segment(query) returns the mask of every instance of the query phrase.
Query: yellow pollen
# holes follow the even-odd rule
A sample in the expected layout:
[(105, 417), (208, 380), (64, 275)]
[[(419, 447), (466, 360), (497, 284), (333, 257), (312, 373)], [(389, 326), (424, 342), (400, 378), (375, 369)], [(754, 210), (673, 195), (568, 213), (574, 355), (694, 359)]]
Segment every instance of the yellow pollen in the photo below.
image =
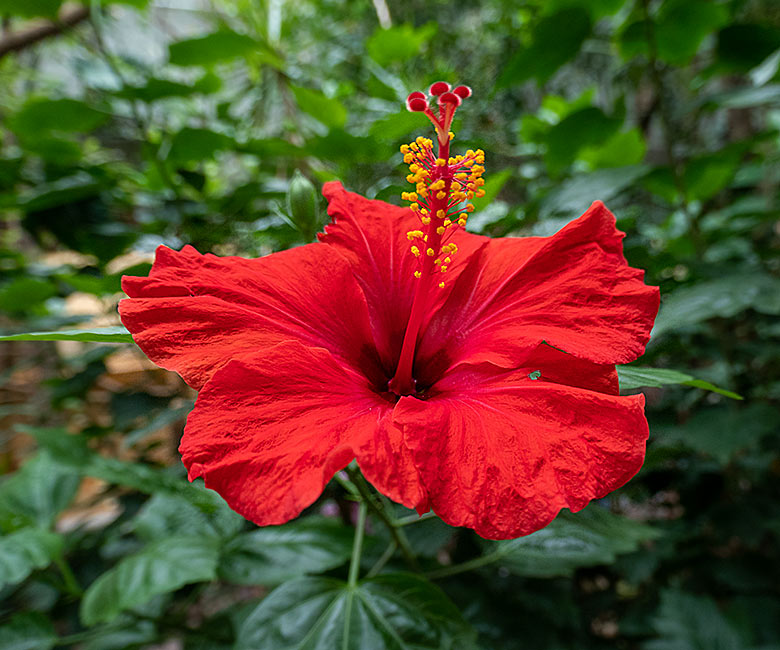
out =
[(410, 204), (410, 208), (411, 210), (416, 212), (419, 211), (420, 207), (419, 204), (415, 203)]
[(421, 276), (421, 272), (419, 271), (415, 271), (414, 273), (414, 277), (419, 279)]
[(403, 159), (406, 164), (412, 163), (414, 159), (414, 155), (411, 153), (406, 153)]
[(445, 228), (450, 226), (452, 222), (451, 221), (450, 219), (445, 219), (443, 223), (443, 224)]
[(479, 198), (485, 196), (485, 191), (481, 189), (476, 191), (475, 196)]
[(424, 225), (429, 225), (431, 221), (431, 218), (429, 217), (422, 217), (421, 221), (423, 224)]
[(440, 268), (441, 272), (443, 273), (447, 271), (447, 267), (446, 265), (442, 265)]
[(440, 282), (438, 286), (440, 287), (438, 288), (444, 288), (445, 284), (444, 282)]
[(455, 136), (455, 135), (451, 130), (450, 132), (449, 130), (448, 135), (449, 140), (453, 140)]
[(412, 240), (416, 238), (421, 238), (425, 235), (424, 234), (421, 230), (411, 230), (407, 232), (407, 239), (411, 241)]
[(446, 215), (445, 211), (443, 210), (439, 210), (436, 212), (436, 216), (441, 219), (443, 219)]
[(470, 204), (470, 203), (466, 205), (466, 211), (470, 213), (471, 212), (473, 212), (475, 208), (474, 208), (473, 204)]
[(450, 257), (446, 257), (444, 260), (445, 265), (446, 264), (449, 264), (451, 262), (451, 258)]
[(436, 198), (440, 200), (443, 200), (447, 196), (446, 192), (442, 191), (440, 191), (436, 194)]
[(435, 256), (435, 252), (433, 248), (428, 248), (426, 252), (427, 255), (431, 257)]
[(465, 227), (467, 222), (466, 221), (465, 219), (459, 219), (458, 221), (458, 225), (461, 227)]
[(446, 166), (447, 162), (443, 159), (441, 158), (437, 158), (435, 162), (436, 166), (437, 166), (441, 167)]
[(474, 197), (474, 192), (472, 191), (468, 191), (466, 194), (466, 198), (469, 200), (473, 199)]
[(418, 247), (416, 246), (412, 246), (411, 249), (412, 254), (416, 257), (419, 257), (420, 255), (420, 251)]
[(441, 235), (444, 234), (445, 230), (445, 227), (441, 226), (439, 226), (436, 231), (437, 233), (437, 234)]
[(451, 187), (452, 191), (457, 192), (460, 190), (461, 190), (461, 184), (457, 182), (453, 182), (451, 185)]

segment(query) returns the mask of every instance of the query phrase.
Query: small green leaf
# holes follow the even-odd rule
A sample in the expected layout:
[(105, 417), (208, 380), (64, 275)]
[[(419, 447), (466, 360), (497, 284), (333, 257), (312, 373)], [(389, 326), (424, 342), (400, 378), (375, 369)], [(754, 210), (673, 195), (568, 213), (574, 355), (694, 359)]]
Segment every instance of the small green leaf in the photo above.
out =
[(545, 82), (563, 65), (576, 56), (585, 40), (591, 32), (591, 21), (589, 13), (581, 7), (567, 7), (551, 15), (543, 17), (535, 27), (533, 31), (531, 44), (518, 52), (510, 59), (501, 73), (496, 84), (498, 88), (508, 87), (535, 78), (540, 84)]
[(215, 508), (211, 512), (206, 513), (188, 500), (178, 495), (161, 493), (155, 494), (143, 506), (132, 522), (133, 529), (138, 536), (148, 541), (176, 535), (196, 535), (201, 537), (218, 539), (231, 537), (240, 531), (244, 524), (244, 519), (232, 510), (216, 492), (208, 491), (213, 496)]
[(0, 537), (0, 589), (20, 583), (28, 577), (33, 570), (45, 568), (62, 552), (62, 538), (59, 534), (32, 527), (21, 529), (7, 535)]
[(655, 27), (658, 57), (662, 60), (677, 65), (687, 64), (697, 52), (703, 40), (728, 22), (729, 12), (726, 5), (710, 0), (666, 0), (662, 6)]
[(640, 164), (643, 160), (646, 152), (647, 146), (641, 132), (637, 127), (629, 130), (616, 133), (610, 138), (598, 145), (585, 147), (579, 154), (579, 158), (588, 162), (593, 169), (610, 168)]
[(734, 24), (726, 27), (718, 33), (716, 51), (717, 56), (715, 67), (723, 72), (745, 72), (759, 65), (776, 50), (780, 47), (780, 29), (768, 24)]
[(195, 536), (178, 536), (164, 539), (149, 545), (141, 552), (124, 558), (114, 567), (103, 574), (89, 586), (81, 603), (80, 618), (86, 626), (114, 620), (121, 612), (143, 604), (154, 596), (174, 591), (187, 584), (215, 580), (219, 553), (217, 540)]
[(417, 28), (409, 24), (396, 25), (386, 29), (378, 27), (373, 34), (366, 42), (366, 50), (371, 58), (383, 67), (402, 62), (420, 53), (423, 48), (427, 43), (437, 32), (437, 25), (433, 23), (428, 23)]
[(549, 526), (527, 536), (502, 542), (492, 543), (488, 546), (498, 556), (497, 561), (514, 573), (525, 576), (538, 577), (571, 576), (576, 568), (613, 563), (618, 555), (636, 551), (642, 542), (656, 538), (659, 533), (652, 527), (611, 513), (597, 504), (592, 504), (576, 515), (564, 510)]
[(229, 582), (251, 585), (274, 585), (298, 576), (322, 572), (340, 566), (351, 556), (353, 530), (336, 521), (317, 517), (308, 517), (282, 526), (266, 527), (238, 536), (226, 545), (219, 569), (220, 576)]
[(207, 66), (239, 57), (245, 56), (265, 46), (260, 42), (249, 36), (226, 29), (220, 30), (200, 37), (174, 42), (169, 47), (169, 62), (175, 65), (186, 66), (196, 65)]
[(706, 381), (697, 379), (693, 376), (676, 370), (630, 366), (617, 366), (620, 388), (628, 390), (644, 387), (662, 387), (666, 385), (685, 385), (711, 391), (738, 400), (743, 400), (742, 396), (728, 390), (720, 388)]
[(546, 137), (547, 150), (545, 161), (552, 173), (557, 173), (575, 160), (580, 150), (586, 147), (597, 146), (606, 142), (617, 132), (623, 121), (606, 116), (603, 111), (595, 107), (588, 107), (569, 114), (562, 121), (551, 128)]
[(72, 330), (65, 330), (46, 332), (32, 332), (16, 334), (0, 335), (0, 341), (76, 341), (122, 343), (132, 343), (133, 339), (129, 332), (123, 326), (112, 326), (99, 328)]
[(310, 89), (291, 85), (290, 87), (295, 97), (298, 104), (299, 108), (327, 126), (333, 128), (342, 128), (346, 122), (347, 118), (347, 112), (342, 103), (338, 100), (333, 98), (329, 98), (320, 92)]
[(37, 612), (25, 612), (14, 615), (6, 624), (0, 626), (0, 647), (4, 650), (49, 650), (56, 645), (57, 639), (52, 623), (46, 616)]
[(56, 294), (56, 288), (49, 280), (31, 277), (20, 277), (0, 287), (0, 311), (15, 313), (23, 312), (37, 305)]
[(20, 469), (0, 484), (0, 530), (11, 531), (30, 526), (46, 529), (50, 528), (58, 514), (69, 505), (80, 483), (80, 478), (76, 472), (54, 460), (48, 452), (42, 451), (25, 462)]
[(237, 148), (236, 143), (234, 139), (224, 134), (204, 128), (186, 127), (174, 135), (168, 156), (169, 160), (179, 163), (194, 161), (198, 162), (212, 158), (217, 151)]
[(343, 582), (322, 578), (300, 578), (284, 584), (267, 596), (242, 622), (239, 628), (235, 650), (254, 650), (261, 648), (288, 650), (307, 648), (337, 648), (341, 650), (365, 650), (371, 648), (394, 650), (468, 650), (474, 647), (474, 633), (460, 613), (439, 588), (419, 576), (404, 574), (387, 574), (362, 581), (352, 590)]
[(34, 99), (29, 101), (15, 114), (8, 121), (11, 129), (21, 135), (39, 136), (41, 132), (52, 131), (77, 132), (82, 133), (93, 130), (107, 121), (111, 116), (94, 108), (84, 102), (74, 99), (65, 98), (61, 99)]
[(8, 15), (26, 18), (32, 18), (40, 16), (50, 18), (55, 18), (64, 0), (0, 0), (0, 15)]

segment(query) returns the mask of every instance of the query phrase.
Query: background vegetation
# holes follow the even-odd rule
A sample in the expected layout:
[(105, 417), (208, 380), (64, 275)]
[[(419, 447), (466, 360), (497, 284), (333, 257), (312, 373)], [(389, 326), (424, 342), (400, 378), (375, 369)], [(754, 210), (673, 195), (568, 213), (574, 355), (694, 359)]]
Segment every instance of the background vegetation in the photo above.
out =
[[(437, 586), (406, 572), (402, 554), (383, 557), (389, 532), (372, 513), (363, 569), (387, 562), (360, 590), (360, 608), (343, 648), (770, 650), (780, 648), (780, 322), (780, 225), (780, 6), (772, 0), (487, 0), (482, 2), (303, 0), (132, 0), (61, 6), (61, 0), (0, 0), (0, 325), (4, 333), (115, 326), (121, 274), (145, 274), (155, 246), (192, 244), (202, 251), (257, 256), (309, 241), (325, 220), (323, 207), (306, 206), (306, 185), (336, 178), (365, 195), (398, 202), (404, 179), (397, 145), (429, 130), (425, 119), (400, 110), (406, 94), (439, 79), (471, 85), (475, 92), (454, 127), (460, 146), (486, 150), (489, 184), (468, 227), (495, 236), (550, 234), (600, 198), (615, 212), (626, 237), (626, 256), (663, 290), (662, 310), (642, 366), (670, 369), (667, 373), (624, 372), (624, 389), (646, 386), (651, 433), (647, 461), (639, 476), (614, 495), (527, 538), (495, 545), (433, 519), (403, 528), (416, 560)], [(195, 395), (174, 375), (154, 368), (132, 344), (80, 342), (67, 333), (60, 342), (7, 342), (0, 347), (0, 471), (8, 475), (0, 484), (0, 648), (339, 648), (340, 615), (355, 515), (346, 476), (295, 524), (259, 530), (230, 512), (216, 495), (186, 481), (175, 447)], [(394, 519), (405, 515), (388, 504), (376, 504)], [(711, 391), (707, 381), (743, 397)], [(287, 197), (295, 178), (302, 191)], [(104, 340), (124, 338), (102, 329)]]

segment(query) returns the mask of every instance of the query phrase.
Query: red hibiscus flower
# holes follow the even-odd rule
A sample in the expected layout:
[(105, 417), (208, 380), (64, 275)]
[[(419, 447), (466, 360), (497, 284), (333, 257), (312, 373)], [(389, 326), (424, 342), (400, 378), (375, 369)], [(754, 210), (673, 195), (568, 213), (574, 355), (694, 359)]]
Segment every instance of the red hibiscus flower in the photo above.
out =
[(481, 194), (482, 151), (449, 157), (449, 126), (455, 109), (470, 91), (438, 83), (428, 91), (439, 101), (434, 114), (424, 93), (413, 93), (406, 105), (429, 116), (437, 129), (438, 155), (434, 156), (431, 141), (420, 138), (403, 150), (416, 191), (408, 194), (412, 210), (362, 198), (333, 181), (323, 187), (332, 220), (318, 242), (256, 259), (202, 255), (189, 245), (178, 252), (160, 246), (149, 277), (124, 277), (120, 316), (139, 346), (158, 365), (177, 372), (200, 393), (189, 417), (180, 448), (190, 479), (201, 477), (239, 513), (260, 525), (285, 523), (315, 501), (331, 477), (355, 458), (368, 481), (393, 500), (422, 513), (432, 508), (447, 524), (470, 527), (485, 538), (503, 539), (528, 534), (548, 524), (563, 506), (575, 511), (627, 482), (641, 467), (648, 431), (642, 396), (619, 396), (615, 364), (632, 361), (643, 352), (658, 306), (658, 290), (642, 283), (642, 271), (627, 266), (613, 216), (601, 202), (551, 237), (489, 239), (463, 231), (472, 196)]

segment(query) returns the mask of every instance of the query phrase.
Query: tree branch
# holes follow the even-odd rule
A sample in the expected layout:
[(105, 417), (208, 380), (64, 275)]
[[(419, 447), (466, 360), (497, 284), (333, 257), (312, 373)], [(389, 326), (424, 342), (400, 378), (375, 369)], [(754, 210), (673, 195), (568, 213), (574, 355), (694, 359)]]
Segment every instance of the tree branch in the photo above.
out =
[(60, 34), (85, 20), (90, 14), (88, 7), (78, 6), (76, 7), (64, 7), (56, 21), (49, 20), (37, 22), (28, 28), (13, 32), (8, 32), (0, 38), (0, 58), (12, 52), (23, 50), (49, 37)]

